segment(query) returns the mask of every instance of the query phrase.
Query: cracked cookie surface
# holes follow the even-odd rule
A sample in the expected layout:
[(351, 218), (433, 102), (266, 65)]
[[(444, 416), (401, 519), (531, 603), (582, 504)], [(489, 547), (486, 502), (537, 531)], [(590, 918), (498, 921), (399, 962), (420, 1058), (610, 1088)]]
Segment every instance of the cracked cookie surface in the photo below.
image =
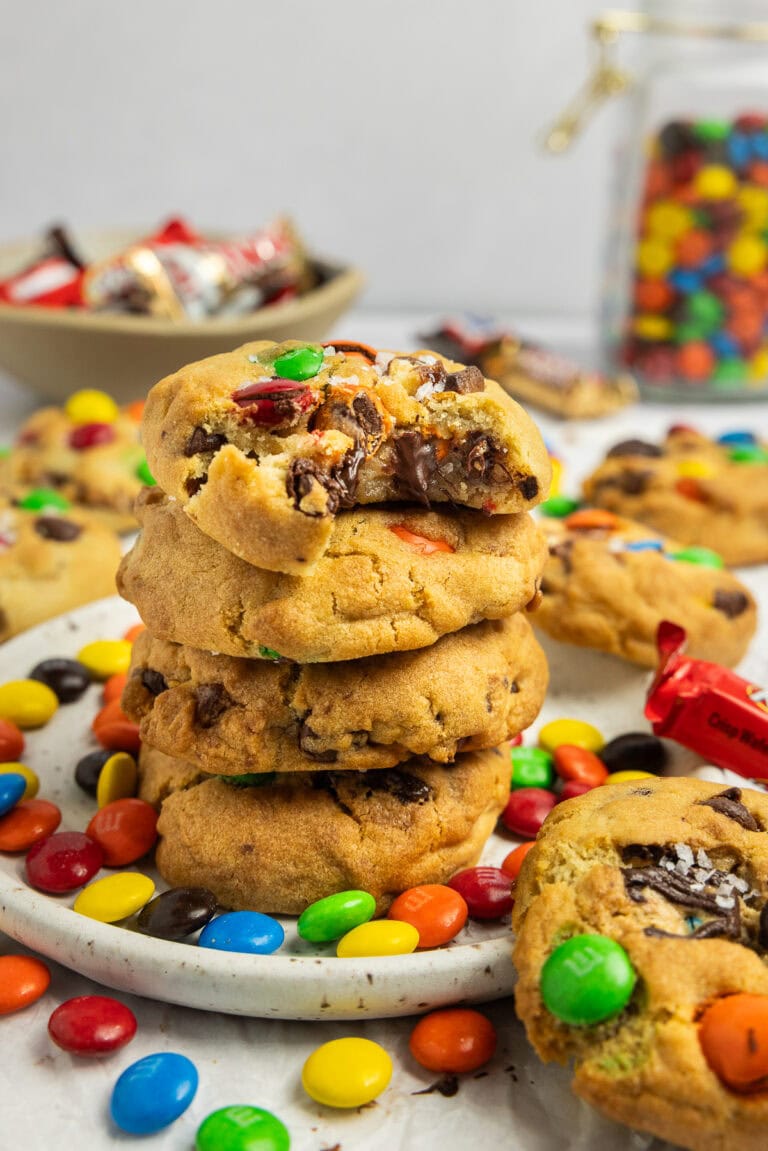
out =
[(736, 566), (768, 562), (768, 449), (758, 443), (718, 443), (688, 427), (673, 427), (661, 444), (632, 439), (615, 445), (583, 485), (586, 501), (632, 518), (689, 545), (702, 545), (716, 550), (727, 564)]
[(526, 412), (478, 370), (423, 351), (410, 354), (372, 351), (363, 345), (319, 346), (261, 341), (189, 365), (158, 383), (148, 394), (143, 423), (143, 437), (151, 470), (164, 491), (176, 498), (200, 529), (241, 558), (261, 568), (303, 575), (312, 570), (332, 542), (334, 518), (340, 510), (390, 501), (467, 506), (490, 513), (509, 514), (525, 511), (546, 497), (552, 468), (538, 430)]
[(263, 786), (239, 786), (218, 778), (202, 780), (191, 766), (144, 745), (140, 763), (140, 796), (150, 802), (163, 801), (158, 826), (157, 867), (169, 885), (205, 884), (224, 907), (299, 915), (313, 901), (340, 891), (358, 889), (372, 893), (380, 915), (399, 892), (421, 883), (445, 883), (455, 872), (476, 862), (509, 794), (510, 766), (509, 747), (463, 754), (453, 765), (437, 767), (415, 759), (395, 769), (366, 772), (325, 772), (279, 775)]
[(202, 770), (227, 775), (250, 771), (316, 771), (325, 763), (334, 771), (390, 768), (416, 754), (440, 763), (451, 763), (459, 752), (496, 746), (529, 726), (538, 714), (547, 686), (547, 664), (526, 617), (517, 615), (506, 620), (484, 622), (444, 637), (425, 649), (339, 663), (303, 665), (246, 660), (210, 654), (141, 633), (134, 644), (131, 671), (123, 697), (123, 709), (139, 724), (143, 741), (164, 752), (184, 758)]
[(45, 620), (96, 599), (114, 594), (116, 569), (120, 561), (120, 546), (117, 537), (89, 514), (74, 509), (64, 510), (49, 509), (25, 510), (0, 495), (0, 642)]
[[(514, 959), (518, 972), (516, 1008), (541, 1059), (575, 1063), (574, 1091), (613, 1118), (696, 1151), (756, 1151), (765, 1147), (768, 1091), (745, 1095), (729, 1089), (710, 1068), (699, 1040), (699, 1020), (710, 1003), (739, 992), (768, 996), (768, 921), (765, 912), (768, 886), (768, 797), (763, 793), (684, 779), (650, 779), (599, 788), (555, 807), (524, 863), (517, 883), (513, 925), (516, 935)], [(638, 977), (632, 997), (622, 1013), (596, 1026), (570, 1026), (546, 1011), (539, 988), (542, 967), (556, 946), (581, 933), (605, 935), (623, 946)]]
[[(146, 459), (140, 442), (140, 421), (124, 408), (112, 423), (99, 425), (78, 425), (72, 422), (62, 408), (48, 407), (36, 411), (22, 427), (9, 457), (8, 470), (10, 481), (18, 486), (51, 488), (71, 502), (88, 510), (106, 526), (117, 532), (135, 531), (136, 522), (132, 512), (133, 501), (141, 489), (143, 482), (137, 471)], [(93, 442), (89, 444), (86, 428), (99, 430), (89, 433)], [(82, 442), (83, 446), (72, 446), (73, 434), (75, 443)]]
[(684, 546), (650, 531), (647, 527), (619, 516), (604, 516), (603, 526), (579, 527), (581, 512), (571, 518), (539, 520), (548, 543), (549, 555), (542, 579), (542, 602), (531, 618), (536, 626), (561, 641), (604, 651), (649, 667), (657, 666), (656, 631), (661, 620), (672, 620), (686, 629), (688, 650), (692, 657), (733, 666), (742, 658), (757, 626), (757, 609), (750, 591), (731, 572), (674, 559)]
[(328, 550), (309, 579), (265, 571), (248, 564), (198, 530), (176, 503), (155, 489), (142, 492), (135, 509), (143, 530), (131, 552), (123, 559), (118, 576), (118, 589), (137, 609), (153, 635), (209, 651), (249, 658), (273, 658), (275, 654), (303, 663), (353, 659), (428, 646), (444, 635), (486, 618), (502, 618), (521, 610), (535, 597), (546, 551), (542, 535), (528, 515), (486, 517), (460, 509), (450, 516), (411, 507), (354, 509), (336, 516)]

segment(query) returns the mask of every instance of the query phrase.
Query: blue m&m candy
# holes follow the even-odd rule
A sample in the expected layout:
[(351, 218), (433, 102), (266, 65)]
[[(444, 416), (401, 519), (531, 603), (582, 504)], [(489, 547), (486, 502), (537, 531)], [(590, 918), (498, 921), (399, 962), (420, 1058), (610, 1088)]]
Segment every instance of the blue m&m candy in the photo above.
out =
[(168, 1052), (149, 1055), (132, 1064), (120, 1075), (113, 1089), (110, 1107), (111, 1116), (118, 1127), (130, 1134), (139, 1135), (151, 1134), (166, 1127), (177, 1119), (188, 1107), (195, 1095), (198, 1084), (198, 1073), (193, 1063), (183, 1055)]
[(624, 544), (624, 550), (632, 552), (654, 551), (663, 552), (664, 548), (662, 541), (654, 539), (631, 540)]
[(216, 950), (254, 954), (271, 954), (281, 946), (284, 940), (284, 931), (280, 923), (272, 917), (253, 911), (235, 911), (228, 912), (213, 919), (203, 928), (198, 941), (199, 946)]
[(726, 446), (749, 446), (757, 443), (757, 437), (751, 432), (747, 430), (735, 430), (721, 435), (717, 438), (717, 443)]
[(26, 789), (27, 782), (23, 775), (15, 772), (0, 774), (0, 816), (6, 814), (20, 802)]

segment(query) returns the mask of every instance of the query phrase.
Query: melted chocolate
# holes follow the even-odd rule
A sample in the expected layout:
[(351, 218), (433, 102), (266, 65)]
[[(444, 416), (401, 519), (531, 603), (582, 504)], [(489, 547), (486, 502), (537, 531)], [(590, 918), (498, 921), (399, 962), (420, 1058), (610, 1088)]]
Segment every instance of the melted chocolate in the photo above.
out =
[(717, 812), (733, 820), (747, 830), (758, 832), (763, 830), (754, 817), (741, 802), (741, 789), (733, 787), (706, 800), (699, 801), (699, 805), (708, 806)]
[[(696, 881), (690, 876), (655, 866), (621, 869), (628, 895), (634, 902), (643, 903), (645, 898), (642, 892), (645, 887), (656, 891), (669, 901), (687, 907), (697, 908), (708, 911), (717, 916), (723, 916), (726, 910), (719, 906), (714, 895), (708, 894), (704, 891), (695, 891), (691, 888)], [(726, 877), (725, 873), (714, 871), (710, 883)], [(738, 906), (735, 894), (733, 903)]]
[(369, 438), (380, 437), (383, 427), (382, 418), (374, 403), (364, 391), (355, 395), (351, 406), (356, 420), (365, 435)]
[(187, 458), (201, 453), (216, 452), (227, 443), (227, 438), (222, 434), (206, 432), (203, 427), (198, 426), (193, 431), (186, 445), (184, 453)]
[(185, 490), (190, 497), (194, 496), (203, 487), (207, 480), (207, 477), (190, 477), (185, 482)]
[(289, 496), (293, 499), (295, 508), (310, 516), (321, 516), (326, 513), (320, 512), (306, 511), (300, 506), (303, 499), (310, 494), (316, 482), (328, 492), (327, 512), (332, 515), (339, 507), (338, 495), (332, 490), (332, 480), (315, 462), (305, 458), (298, 458), (291, 463), (286, 482), (286, 489)]
[(539, 486), (538, 481), (535, 476), (525, 476), (520, 479), (517, 484), (518, 489), (526, 500), (531, 500), (535, 498), (539, 491)]
[(638, 439), (631, 439), (617, 443), (608, 452), (606, 458), (613, 458), (629, 456), (642, 456), (655, 458), (663, 455), (663, 451), (658, 445)]
[(378, 790), (386, 791), (403, 804), (422, 804), (427, 802), (433, 797), (433, 790), (424, 780), (397, 769), (387, 769), (365, 772), (361, 781), (367, 786), (369, 795)]
[(412, 1093), (412, 1095), (428, 1095), (436, 1092), (445, 1097), (454, 1097), (459, 1092), (459, 1080), (456, 1074), (448, 1073), (426, 1088)]
[(200, 684), (196, 689), (195, 716), (195, 723), (202, 728), (210, 728), (234, 702), (222, 684), (218, 683)]
[(734, 619), (741, 615), (748, 608), (749, 602), (748, 598), (742, 591), (719, 589), (714, 592), (713, 606), (729, 619)]
[(768, 902), (761, 908), (759, 919), (757, 940), (760, 947), (764, 949), (768, 949)]
[(738, 939), (740, 935), (740, 925), (737, 917), (731, 916), (723, 918), (712, 919), (702, 924), (689, 933), (681, 934), (670, 932), (651, 926), (644, 928), (644, 934), (650, 937), (680, 939), (692, 940), (726, 936)]
[(163, 675), (155, 669), (147, 668), (142, 671), (140, 679), (142, 684), (151, 695), (156, 696), (164, 692), (168, 689), (168, 685)]
[(409, 431), (401, 434), (393, 440), (395, 459), (395, 477), (403, 494), (429, 507), (427, 490), (436, 470), (435, 448), (433, 442), (427, 441), (417, 432)]
[(465, 467), (467, 478), (487, 485), (491, 479), (494, 467), (497, 461), (498, 451), (491, 437), (479, 431), (475, 431), (466, 438), (464, 448)]
[(566, 539), (549, 547), (549, 554), (561, 560), (565, 574), (571, 574), (573, 566), (571, 556), (574, 544), (574, 539)]
[(44, 539), (59, 542), (72, 542), (79, 538), (83, 530), (81, 526), (71, 521), (56, 516), (43, 516), (36, 519), (34, 526), (36, 533)]
[(335, 763), (339, 755), (335, 749), (320, 750), (315, 750), (312, 745), (313, 741), (317, 741), (321, 738), (306, 722), (302, 722), (299, 729), (298, 736), (298, 745), (301, 751), (308, 757), (318, 762), (327, 763)]

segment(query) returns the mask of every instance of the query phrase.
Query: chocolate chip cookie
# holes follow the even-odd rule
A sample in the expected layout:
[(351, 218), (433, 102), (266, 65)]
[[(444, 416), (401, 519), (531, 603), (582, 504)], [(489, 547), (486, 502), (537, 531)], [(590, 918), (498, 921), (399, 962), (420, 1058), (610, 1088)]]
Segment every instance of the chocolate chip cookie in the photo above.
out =
[(704, 545), (717, 551), (728, 565), (744, 565), (768, 562), (768, 449), (750, 432), (726, 433), (715, 442), (687, 426), (672, 427), (661, 445), (635, 439), (616, 444), (583, 486), (587, 502), (623, 514), (690, 545)]
[[(712, 1008), (729, 1011), (739, 993), (748, 993), (764, 1011), (768, 1004), (768, 795), (684, 779), (651, 779), (602, 787), (555, 807), (525, 861), (517, 883), (514, 915), (517, 1010), (541, 1059), (575, 1063), (574, 1091), (612, 1118), (696, 1151), (763, 1151), (768, 1120), (768, 1090), (764, 1079), (749, 1082), (750, 1064), (761, 1063), (758, 1032), (747, 1029), (725, 1054), (725, 1067), (713, 1060), (708, 1024)], [(616, 985), (617, 966), (624, 983), (623, 1003), (607, 1003)]]
[(261, 568), (302, 575), (312, 570), (331, 544), (336, 512), (391, 500), (429, 505), (447, 503), (503, 514), (523, 512), (546, 497), (550, 479), (549, 458), (538, 431), (526, 412), (478, 370), (423, 351), (410, 354), (375, 352), (362, 345), (319, 346), (259, 341), (190, 365), (161, 381), (148, 394), (142, 432), (152, 474), (202, 531), (241, 558)]
[(392, 767), (416, 754), (440, 763), (452, 763), (458, 752), (493, 747), (528, 727), (538, 714), (547, 686), (547, 663), (525, 616), (517, 615), (502, 621), (487, 621), (446, 636), (425, 649), (340, 663), (299, 665), (294, 663), (246, 660), (211, 654), (142, 633), (134, 643), (131, 673), (123, 697), (123, 708), (140, 726), (142, 738), (150, 745), (212, 773), (238, 774), (244, 761), (252, 772), (318, 771), (318, 764), (359, 771)]
[(170, 886), (204, 885), (213, 891), (222, 907), (298, 915), (313, 901), (343, 890), (362, 889), (373, 895), (382, 914), (397, 893), (421, 883), (444, 883), (457, 871), (476, 862), (509, 794), (510, 762), (508, 748), (468, 753), (449, 766), (435, 766), (416, 760), (386, 771), (279, 774), (258, 786), (208, 778), (201, 782), (192, 768), (145, 745), (140, 759), (141, 797), (152, 803), (163, 797), (158, 828), (157, 867)]
[(153, 635), (224, 655), (271, 659), (278, 656), (304, 663), (353, 659), (428, 646), (442, 635), (482, 620), (506, 617), (525, 607), (535, 597), (546, 552), (543, 539), (529, 515), (485, 517), (464, 509), (452, 515), (410, 507), (362, 508), (340, 513), (334, 520), (330, 545), (309, 579), (265, 571), (247, 563), (197, 529), (178, 503), (153, 489), (142, 492), (135, 509), (143, 529), (131, 552), (124, 559), (118, 575), (118, 590), (136, 607)]
[(558, 640), (604, 651), (652, 668), (657, 665), (656, 630), (662, 619), (677, 622), (686, 629), (690, 655), (732, 667), (742, 658), (757, 626), (756, 604), (747, 588), (727, 570), (691, 562), (684, 557), (711, 559), (704, 553), (686, 551), (683, 545), (659, 535), (640, 524), (601, 509), (593, 512), (587, 508), (563, 519), (541, 519), (550, 552), (541, 585), (543, 599), (538, 611), (531, 618), (536, 625)]
[(67, 415), (64, 409), (49, 407), (36, 411), (21, 428), (9, 459), (10, 480), (14, 485), (52, 488), (74, 504), (84, 507), (114, 531), (125, 532), (135, 530), (136, 523), (131, 506), (145, 479), (146, 462), (140, 440), (140, 422), (134, 405), (122, 410), (112, 423), (75, 424)]
[(120, 546), (117, 537), (100, 523), (81, 511), (52, 508), (24, 509), (5, 496), (0, 496), (0, 642), (47, 619), (98, 598), (115, 594), (115, 575), (120, 558)]

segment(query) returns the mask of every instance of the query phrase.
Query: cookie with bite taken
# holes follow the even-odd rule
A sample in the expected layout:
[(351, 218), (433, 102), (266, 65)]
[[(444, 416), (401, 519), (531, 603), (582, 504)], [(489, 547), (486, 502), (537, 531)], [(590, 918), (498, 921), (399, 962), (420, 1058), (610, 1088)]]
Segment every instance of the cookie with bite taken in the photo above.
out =
[(525, 512), (547, 496), (551, 465), (539, 432), (526, 412), (474, 366), (467, 367), (424, 350), (411, 353), (377, 352), (360, 344), (315, 345), (259, 341), (187, 366), (156, 384), (147, 398), (142, 431), (150, 469), (164, 491), (174, 498), (199, 529), (238, 557), (262, 569), (304, 575), (312, 571), (331, 545), (335, 519), (340, 511), (386, 502), (473, 508), (493, 515)]

